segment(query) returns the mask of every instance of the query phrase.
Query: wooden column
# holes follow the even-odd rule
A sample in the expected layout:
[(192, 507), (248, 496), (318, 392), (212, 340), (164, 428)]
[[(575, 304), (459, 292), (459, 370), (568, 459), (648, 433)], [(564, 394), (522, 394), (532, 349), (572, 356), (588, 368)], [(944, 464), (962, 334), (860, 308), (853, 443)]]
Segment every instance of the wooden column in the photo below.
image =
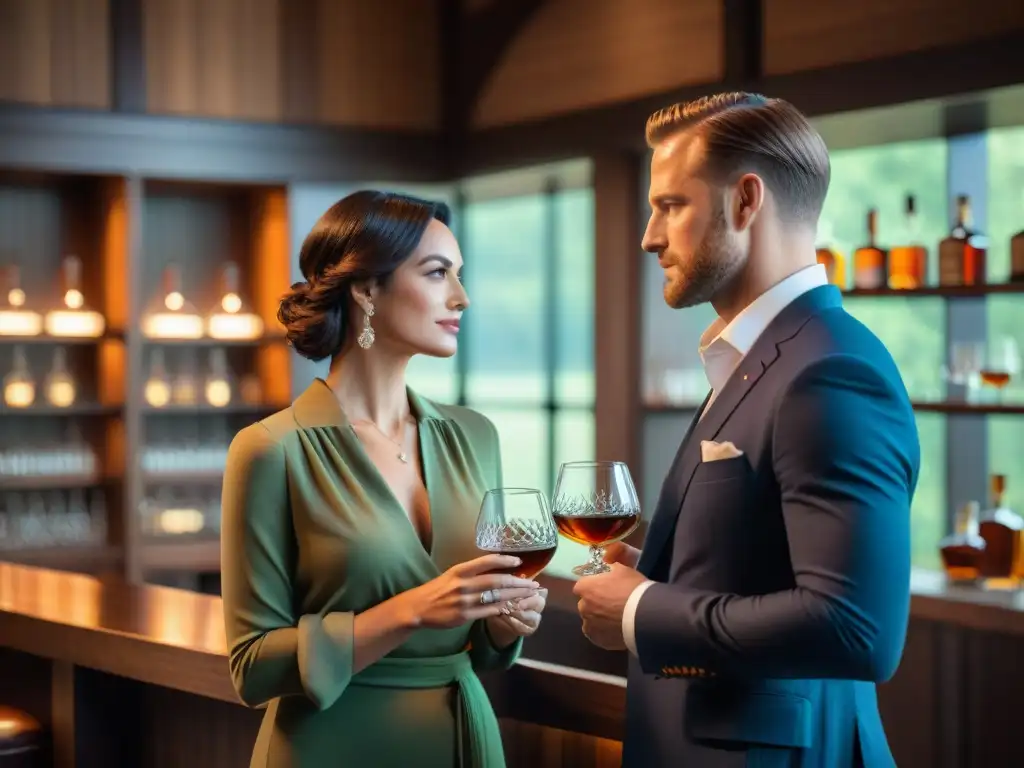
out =
[(635, 483), (641, 479), (641, 428), (640, 395), (642, 339), (640, 302), (641, 246), (640, 200), (647, 190), (640, 190), (641, 156), (630, 153), (610, 153), (595, 156), (593, 178), (595, 202), (595, 303), (596, 457), (600, 460), (621, 460), (628, 463)]

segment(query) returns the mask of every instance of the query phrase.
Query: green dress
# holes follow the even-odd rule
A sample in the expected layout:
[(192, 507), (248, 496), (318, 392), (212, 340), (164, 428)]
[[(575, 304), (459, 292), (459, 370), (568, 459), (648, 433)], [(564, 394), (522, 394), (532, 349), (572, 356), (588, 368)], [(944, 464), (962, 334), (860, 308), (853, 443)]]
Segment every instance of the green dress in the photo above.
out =
[(412, 413), (417, 420), (422, 468), (432, 516), (432, 552), (425, 549), (408, 516), (362, 446), (329, 386), (319, 378), (288, 408), (240, 431), (230, 447), (223, 487), (222, 574), (225, 619), (232, 680), (241, 700), (250, 707), (267, 707), (251, 761), (251, 768), (501, 768), (505, 765), (497, 720), (475, 671), (510, 668), (521, 650), (522, 639), (503, 649), (495, 648), (482, 620), (450, 630), (420, 630), (384, 659), (353, 676), (353, 616), (438, 576), (453, 565), (480, 556), (475, 546), (475, 521), (484, 492), (501, 484), (499, 441), (494, 425), (480, 414), (462, 407), (439, 405), (408, 391)]

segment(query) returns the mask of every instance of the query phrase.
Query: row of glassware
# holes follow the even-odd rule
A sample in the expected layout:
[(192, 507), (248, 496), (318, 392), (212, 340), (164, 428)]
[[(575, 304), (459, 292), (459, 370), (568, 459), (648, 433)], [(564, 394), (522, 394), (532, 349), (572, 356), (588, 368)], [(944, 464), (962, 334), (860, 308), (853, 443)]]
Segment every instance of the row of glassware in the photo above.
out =
[(105, 494), (101, 488), (27, 493), (6, 492), (0, 502), (0, 550), (62, 546), (76, 546), (105, 543), (107, 535), (107, 511)]
[(98, 473), (98, 458), (91, 445), (85, 441), (76, 424), (72, 423), (68, 427), (63, 438), (40, 445), (29, 445), (22, 435), (9, 432), (0, 439), (0, 486), (6, 478), (46, 477), (92, 477)]
[[(239, 272), (236, 264), (229, 262), (221, 269), (221, 289), (216, 304), (203, 316), (186, 297), (182, 288), (180, 269), (174, 264), (168, 266), (164, 272), (161, 291), (151, 300), (142, 315), (141, 330), (146, 338), (193, 340), (206, 337), (223, 340), (252, 340), (263, 336), (264, 323), (243, 298), (239, 286)], [(4, 289), (0, 297), (0, 337), (36, 337), (44, 333), (57, 338), (98, 338), (106, 332), (106, 321), (103, 315), (89, 306), (81, 285), (81, 260), (76, 255), (67, 255), (62, 262), (62, 288), (60, 305), (44, 313), (36, 310), (21, 282), (20, 270), (15, 264), (5, 267)]]

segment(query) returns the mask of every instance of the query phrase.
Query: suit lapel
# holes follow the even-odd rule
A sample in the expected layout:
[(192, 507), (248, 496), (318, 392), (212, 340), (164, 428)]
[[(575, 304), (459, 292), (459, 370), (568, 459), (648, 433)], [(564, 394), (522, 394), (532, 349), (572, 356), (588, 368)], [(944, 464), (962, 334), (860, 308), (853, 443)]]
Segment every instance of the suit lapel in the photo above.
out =
[(654, 564), (652, 560), (653, 552), (648, 554), (647, 542), (665, 539), (666, 533), (660, 529), (673, 523), (674, 517), (664, 507), (673, 505), (673, 500), (678, 498), (673, 480), (680, 475), (680, 463), (684, 459), (689, 441), (705, 410), (712, 393), (709, 391), (701, 405), (694, 414), (687, 431), (674, 458), (666, 478), (662, 485), (661, 491), (645, 537), (645, 544), (637, 567), (640, 572), (649, 576), (649, 570)]
[(841, 306), (841, 296), (835, 286), (826, 286), (808, 291), (782, 311), (760, 336), (710, 406), (700, 419), (700, 411), (691, 424), (678, 453), (671, 472), (665, 483), (645, 540), (638, 568), (641, 573), (650, 576), (674, 530), (689, 486), (701, 460), (700, 441), (715, 439), (732, 414), (780, 355), (782, 345), (794, 336), (815, 313), (833, 306)]

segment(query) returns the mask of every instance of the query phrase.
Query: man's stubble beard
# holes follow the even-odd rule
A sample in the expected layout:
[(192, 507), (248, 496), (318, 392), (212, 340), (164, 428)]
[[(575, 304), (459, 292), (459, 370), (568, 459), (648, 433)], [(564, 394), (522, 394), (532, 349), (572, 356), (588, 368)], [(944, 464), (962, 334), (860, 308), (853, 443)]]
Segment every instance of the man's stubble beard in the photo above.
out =
[(697, 306), (710, 301), (732, 282), (742, 270), (744, 262), (743, 255), (737, 246), (729, 241), (723, 208), (719, 206), (715, 211), (708, 229), (691, 258), (683, 264), (677, 264), (676, 269), (683, 274), (681, 279), (667, 283), (664, 292), (665, 301), (672, 308), (679, 309)]

